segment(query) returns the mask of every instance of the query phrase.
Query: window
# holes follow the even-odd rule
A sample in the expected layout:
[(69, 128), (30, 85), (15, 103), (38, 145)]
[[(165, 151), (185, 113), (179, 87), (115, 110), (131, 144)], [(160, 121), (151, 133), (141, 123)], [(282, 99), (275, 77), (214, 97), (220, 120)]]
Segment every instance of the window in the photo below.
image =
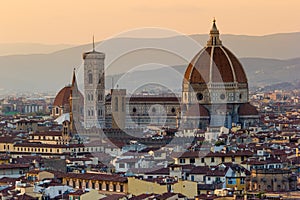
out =
[(55, 109), (55, 114), (59, 114), (59, 108), (57, 106)]
[(245, 184), (245, 178), (240, 178), (240, 184)]
[(107, 182), (106, 187), (106, 191), (109, 191), (109, 184)]
[(204, 163), (205, 161), (205, 159), (203, 158), (201, 158), (201, 163)]
[(102, 98), (102, 94), (98, 94), (98, 101), (102, 101), (103, 97)]
[(232, 185), (236, 184), (236, 179), (234, 178), (228, 178), (228, 182), (227, 180), (228, 184)]
[(113, 191), (116, 191), (116, 184), (113, 184)]
[(215, 161), (214, 157), (211, 157), (211, 162), (215, 162)]
[(202, 99), (203, 101), (203, 94), (201, 93), (197, 93), (197, 100), (201, 101)]
[(125, 99), (126, 98), (122, 97), (122, 112), (125, 112)]
[(191, 181), (194, 181), (194, 175), (191, 175)]
[(115, 97), (115, 110), (117, 113), (118, 109), (118, 97)]
[[(95, 189), (95, 182), (92, 182), (92, 189)], [(101, 185), (101, 183), (99, 183), (99, 188)]]
[(195, 158), (190, 158), (190, 163), (193, 164), (195, 163)]
[(88, 82), (89, 84), (93, 84), (93, 76), (91, 71), (89, 71), (88, 74)]
[(98, 84), (101, 84), (101, 74), (99, 74), (99, 77)]
[(124, 189), (123, 185), (120, 185), (120, 192), (123, 192), (124, 190)]
[(86, 181), (86, 188), (89, 188), (89, 183), (90, 182)]
[(119, 163), (119, 168), (125, 168), (125, 164), (123, 163)]
[(181, 164), (185, 163), (185, 159), (184, 158), (180, 158), (179, 161), (179, 163), (183, 163)]
[(235, 162), (235, 157), (233, 156), (232, 158), (232, 162)]
[(225, 157), (222, 157), (222, 162), (225, 162)]

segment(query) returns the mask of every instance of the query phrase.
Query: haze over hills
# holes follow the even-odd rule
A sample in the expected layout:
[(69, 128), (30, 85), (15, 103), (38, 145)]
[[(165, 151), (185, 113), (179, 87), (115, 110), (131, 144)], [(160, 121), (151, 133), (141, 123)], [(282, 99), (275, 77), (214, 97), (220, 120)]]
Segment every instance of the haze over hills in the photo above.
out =
[[(201, 44), (205, 45), (208, 38), (207, 34), (201, 35), (193, 35), (189, 38), (182, 36), (156, 39), (134, 38), (117, 38), (104, 42), (97, 46), (97, 50), (105, 52), (106, 56), (105, 63), (110, 66), (106, 72), (108, 76), (127, 73), (127, 78), (133, 80), (138, 84), (146, 78), (152, 77), (154, 82), (158, 79), (166, 79), (168, 83), (174, 88), (181, 87), (182, 77), (176, 75), (170, 77), (162, 66), (173, 66), (180, 73), (184, 72), (188, 62), (201, 48)], [(70, 82), (72, 71), (74, 67), (79, 71), (78, 78), (82, 83), (82, 53), (91, 50), (91, 44), (78, 46), (67, 48), (51, 53), (51, 48), (23, 46), (30, 52), (40, 51), (40, 54), (17, 55), (5, 55), (5, 46), (0, 43), (0, 52), (4, 56), (0, 56), (0, 65), (1, 69), (0, 80), (0, 93), (7, 93), (11, 91), (57, 91)], [(240, 60), (244, 66), (251, 86), (262, 85), (297, 80), (300, 73), (300, 45), (295, 45), (300, 39), (300, 33), (286, 33), (262, 36), (220, 35), (224, 45), (232, 51)], [(107, 88), (111, 87), (113, 78), (107, 77)], [(196, 44), (191, 38), (198, 42)], [(159, 63), (149, 65), (149, 63)], [(135, 66), (145, 66), (140, 68)], [(58, 45), (54, 48), (60, 48)], [(115, 76), (114, 84), (117, 78)]]
[(51, 45), (47, 44), (31, 43), (0, 43), (0, 56), (15, 55), (19, 55), (38, 54), (46, 54), (65, 49), (70, 48), (75, 46), (76, 45), (66, 44), (57, 44)]

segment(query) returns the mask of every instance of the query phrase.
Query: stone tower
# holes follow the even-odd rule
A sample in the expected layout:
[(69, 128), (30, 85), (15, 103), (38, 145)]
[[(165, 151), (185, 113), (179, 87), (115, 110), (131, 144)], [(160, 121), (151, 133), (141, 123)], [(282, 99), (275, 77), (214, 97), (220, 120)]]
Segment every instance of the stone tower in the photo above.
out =
[(87, 52), (83, 54), (84, 66), (84, 98), (85, 96), (84, 103), (84, 124), (85, 128), (90, 128), (94, 127), (99, 128), (105, 128), (105, 80), (104, 63), (105, 55), (104, 53), (95, 51), (95, 46), (93, 40), (93, 49), (91, 52)]

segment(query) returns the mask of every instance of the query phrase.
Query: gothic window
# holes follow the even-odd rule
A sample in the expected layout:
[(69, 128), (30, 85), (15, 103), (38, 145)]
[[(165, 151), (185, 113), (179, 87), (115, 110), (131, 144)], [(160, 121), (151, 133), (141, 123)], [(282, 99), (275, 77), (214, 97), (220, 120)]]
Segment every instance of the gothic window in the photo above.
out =
[(125, 99), (126, 98), (122, 97), (122, 112), (125, 112)]
[(91, 94), (91, 101), (93, 101), (93, 94)]
[(88, 74), (88, 82), (89, 84), (93, 84), (93, 76), (91, 71), (89, 71)]
[(98, 84), (101, 84), (101, 74), (99, 74), (99, 77)]
[(90, 110), (88, 110), (88, 116), (90, 116)]
[(118, 109), (118, 97), (115, 97), (115, 110), (117, 113)]
[(92, 109), (91, 112), (91, 116), (94, 116), (94, 113)]
[(98, 101), (102, 101), (103, 97), (102, 98), (102, 94), (98, 94)]

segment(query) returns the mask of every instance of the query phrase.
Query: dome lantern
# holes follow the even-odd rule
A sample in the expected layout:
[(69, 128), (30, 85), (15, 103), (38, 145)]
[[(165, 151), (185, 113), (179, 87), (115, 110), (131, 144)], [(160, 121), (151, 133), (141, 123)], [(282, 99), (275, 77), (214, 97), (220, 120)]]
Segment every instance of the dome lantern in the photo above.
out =
[(220, 46), (222, 45), (222, 41), (219, 38), (219, 30), (218, 30), (216, 25), (216, 21), (214, 18), (213, 23), (213, 25), (210, 31), (210, 38), (207, 42), (207, 46), (216, 46), (220, 45)]

